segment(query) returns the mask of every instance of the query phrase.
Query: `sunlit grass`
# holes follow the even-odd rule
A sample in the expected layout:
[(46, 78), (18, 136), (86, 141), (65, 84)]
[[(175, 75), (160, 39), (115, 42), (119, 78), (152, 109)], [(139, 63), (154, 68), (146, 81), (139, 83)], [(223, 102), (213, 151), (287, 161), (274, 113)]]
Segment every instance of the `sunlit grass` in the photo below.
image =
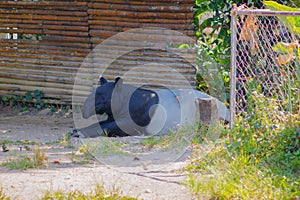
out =
[(15, 158), (11, 158), (1, 164), (3, 166), (5, 166), (11, 169), (21, 169), (26, 170), (30, 168), (38, 168), (47, 167), (47, 162), (45, 151), (38, 146), (35, 146), (33, 156), (27, 155), (19, 155)]
[[(200, 149), (195, 151), (191, 163), (186, 168), (189, 174), (186, 184), (194, 195), (199, 198), (218, 199), (300, 199), (300, 140), (299, 136), (300, 130), (300, 118), (299, 114), (284, 114), (279, 111), (275, 101), (270, 100), (261, 95), (252, 97), (255, 101), (254, 105), (249, 104), (249, 114), (246, 116), (237, 116), (235, 126), (231, 131), (227, 129), (222, 130), (222, 139), (204, 156)], [(206, 136), (202, 135), (198, 141), (201, 147), (201, 141), (206, 141)], [(232, 142), (231, 144), (227, 135), (232, 134)]]
[(99, 184), (97, 184), (95, 189), (94, 190), (87, 193), (82, 192), (78, 190), (72, 191), (64, 191), (60, 190), (56, 191), (47, 191), (43, 197), (42, 196), (42, 200), (86, 200), (90, 199), (105, 200), (135, 200), (139, 199), (135, 197), (123, 196), (120, 191), (121, 190), (115, 189), (114, 189), (108, 192), (104, 189), (104, 187)]

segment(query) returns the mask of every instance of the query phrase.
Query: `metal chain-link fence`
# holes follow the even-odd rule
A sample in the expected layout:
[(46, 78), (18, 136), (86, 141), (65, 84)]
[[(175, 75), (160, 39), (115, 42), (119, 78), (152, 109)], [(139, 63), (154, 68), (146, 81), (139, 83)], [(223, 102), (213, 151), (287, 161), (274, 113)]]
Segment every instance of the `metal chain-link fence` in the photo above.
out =
[(285, 12), (244, 8), (239, 7), (232, 10), (232, 22), (231, 26), (232, 34), (231, 43), (232, 47), (231, 52), (231, 122), (236, 114), (249, 112), (249, 107), (255, 106), (255, 96), (259, 95), (264, 98), (273, 103), (280, 112), (289, 113), (299, 113), (300, 105), (300, 43), (299, 45), (300, 34), (299, 25), (295, 26), (295, 22), (300, 21), (300, 12)]

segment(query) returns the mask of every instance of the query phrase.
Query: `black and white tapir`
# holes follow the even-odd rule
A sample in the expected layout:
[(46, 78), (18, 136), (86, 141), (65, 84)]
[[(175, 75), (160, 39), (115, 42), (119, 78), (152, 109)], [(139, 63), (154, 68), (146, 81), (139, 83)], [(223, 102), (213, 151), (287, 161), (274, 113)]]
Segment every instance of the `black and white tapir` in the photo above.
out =
[[(108, 82), (105, 78), (101, 77), (99, 81), (100, 86), (87, 97), (82, 109), (82, 116), (86, 119), (96, 114), (107, 114), (107, 119), (98, 123), (85, 128), (81, 128), (80, 131), (85, 137), (94, 137), (101, 136), (117, 137), (143, 135), (152, 135), (161, 133), (165, 133), (180, 126), (195, 124), (199, 118), (198, 114), (198, 109), (195, 102), (196, 98), (211, 98), (211, 96), (202, 92), (190, 89), (175, 90), (161, 89), (152, 90), (148, 89), (140, 88), (127, 84), (123, 84), (123, 80), (118, 76), (114, 82)], [(218, 101), (218, 110), (219, 118), (225, 120), (229, 121), (229, 111), (222, 102)]]

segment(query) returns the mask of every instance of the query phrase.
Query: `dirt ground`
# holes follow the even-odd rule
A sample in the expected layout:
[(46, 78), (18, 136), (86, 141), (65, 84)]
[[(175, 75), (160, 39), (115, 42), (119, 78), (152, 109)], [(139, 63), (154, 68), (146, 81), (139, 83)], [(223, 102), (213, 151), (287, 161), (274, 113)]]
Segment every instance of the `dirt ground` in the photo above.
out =
[(33, 149), (36, 148), (36, 143), (40, 144), (40, 148), (45, 150), (47, 167), (39, 169), (29, 169), (25, 170), (13, 169), (0, 165), (0, 185), (3, 189), (5, 194), (13, 199), (40, 199), (46, 191), (57, 190), (71, 191), (78, 190), (85, 192), (90, 192), (97, 183), (103, 185), (108, 191), (119, 190), (121, 194), (146, 199), (192, 199), (192, 197), (187, 189), (181, 183), (186, 180), (186, 175), (179, 170), (184, 166), (186, 161), (174, 162), (160, 166), (158, 170), (151, 170), (147, 169), (137, 173), (121, 171), (114, 167), (102, 164), (91, 158), (87, 158), (84, 154), (79, 151), (81, 146), (80, 139), (72, 138), (71, 143), (73, 147), (70, 147), (63, 142), (66, 135), (73, 130), (73, 121), (72, 114), (64, 111), (54, 113), (48, 110), (34, 110), (21, 113), (18, 108), (4, 107), (0, 107), (0, 142), (5, 142), (9, 151), (5, 152), (1, 149), (0, 156), (0, 164), (9, 160), (18, 158), (22, 155), (33, 155)]

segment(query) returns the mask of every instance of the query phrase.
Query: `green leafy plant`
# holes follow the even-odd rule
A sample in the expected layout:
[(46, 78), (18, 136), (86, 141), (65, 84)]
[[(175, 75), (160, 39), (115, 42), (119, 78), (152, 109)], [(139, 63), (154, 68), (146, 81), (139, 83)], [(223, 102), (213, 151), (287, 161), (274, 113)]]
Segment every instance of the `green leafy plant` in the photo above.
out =
[[(297, 38), (294, 38), (294, 41), (290, 42), (279, 42), (273, 47), (274, 51), (278, 52), (279, 54), (277, 58), (276, 59), (277, 64), (280, 65), (284, 65), (289, 63), (294, 57), (294, 55), (297, 55), (299, 61), (300, 57), (300, 46)], [(300, 18), (297, 16), (290, 15), (292, 16), (278, 16), (279, 20), (284, 23), (285, 26), (289, 31), (297, 36), (300, 36)], [(280, 4), (274, 1), (264, 1), (264, 3), (268, 9), (278, 11), (283, 11), (300, 12), (300, 8), (295, 8)]]
[(32, 92), (26, 92), (25, 94), (25, 98), (27, 102), (31, 102), (34, 101), (34, 107), (39, 109), (44, 108), (46, 104), (45, 105), (44, 97), (45, 97), (44, 93), (39, 90), (35, 90)]
[(18, 95), (10, 95), (1, 97), (0, 102), (0, 104), (7, 106), (18, 106), (23, 105), (23, 106), (25, 109), (22, 110), (26, 110), (27, 107), (28, 110), (28, 106), (32, 106), (31, 105), (36, 108), (41, 109), (39, 108), (49, 107), (49, 104), (45, 103), (45, 99), (44, 101), (45, 96), (44, 93), (39, 90), (35, 90), (32, 92), (30, 91), (26, 92), (24, 96)]
[(13, 106), (17, 105), (17, 106), (21, 105), (19, 104), (23, 99), (25, 97), (17, 95), (16, 96), (10, 95), (6, 96), (5, 96), (1, 98), (0, 99), (0, 105)]
[[(240, 5), (247, 3), (242, 0), (196, 0), (194, 8), (195, 10), (194, 19), (194, 23), (197, 29), (196, 34), (198, 39), (198, 43), (201, 43), (201, 47), (205, 50), (207, 54), (211, 56), (217, 62), (229, 66), (230, 50), (230, 18), (231, 10), (234, 4)], [(253, 6), (257, 8), (262, 8), (264, 4), (261, 0), (255, 0), (251, 1), (248, 1), (248, 7)], [(287, 6), (291, 6), (295, 5), (300, 6), (298, 1), (289, 0), (285, 2)], [(275, 3), (266, 3), (269, 4), (276, 8)], [(299, 25), (298, 21), (295, 21), (295, 23)], [(272, 2), (271, 0), (266, 2)]]
[(33, 91), (27, 91), (24, 96), (18, 95), (11, 95), (0, 97), (0, 105), (7, 106), (17, 106), (21, 108), (19, 112), (23, 112), (29, 110), (33, 108), (40, 109), (48, 108), (51, 109), (51, 112), (55, 112), (59, 110), (64, 110), (71, 111), (72, 107), (71, 105), (67, 104), (61, 104), (63, 105), (53, 103), (49, 103), (51, 99), (47, 98), (43, 92), (39, 90), (35, 90)]
[[(299, 35), (300, 35), (300, 18), (297, 16), (278, 16), (278, 17), (285, 25), (290, 31)], [(288, 6), (280, 4), (274, 1), (264, 1), (264, 3), (268, 9), (278, 11), (285, 11), (300, 12), (300, 10), (299, 8), (295, 8)]]
[[(230, 26), (230, 16), (233, 4), (237, 4), (239, 6), (246, 3), (248, 7), (263, 8), (264, 6), (263, 1), (259, 0), (250, 1), (246, 2), (242, 0), (228, 0), (224, 1), (220, 0), (195, 0), (195, 6), (194, 23), (196, 27), (196, 31), (198, 50), (198, 61), (197, 65), (202, 69), (196, 77), (199, 84), (199, 89), (209, 93), (214, 94), (212, 90), (225, 91), (227, 96), (218, 97), (224, 101), (228, 101), (229, 91), (229, 81), (230, 51), (230, 33), (231, 35)], [(219, 73), (218, 76), (223, 78), (223, 80), (218, 79), (209, 79), (201, 76), (204, 75), (217, 73)], [(285, 1), (286, 6), (293, 6), (297, 3), (299, 7), (299, 2), (290, 1)], [(219, 71), (210, 72), (210, 67), (211, 66)], [(207, 80), (212, 80), (216, 84), (207, 83)], [(220, 85), (226, 88), (220, 90)], [(300, 68), (298, 72), (300, 75)], [(294, 24), (299, 22), (295, 21)]]

